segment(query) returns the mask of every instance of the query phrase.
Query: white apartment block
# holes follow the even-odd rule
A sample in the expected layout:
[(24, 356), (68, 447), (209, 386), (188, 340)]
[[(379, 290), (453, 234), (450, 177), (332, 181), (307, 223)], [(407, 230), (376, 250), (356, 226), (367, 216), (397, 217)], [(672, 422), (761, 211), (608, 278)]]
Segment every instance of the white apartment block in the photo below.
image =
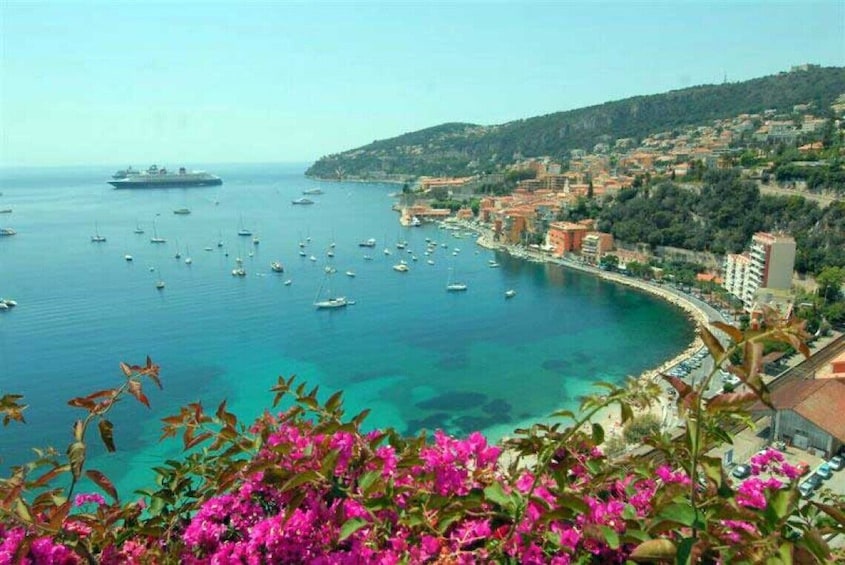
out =
[(790, 290), (795, 258), (796, 244), (791, 236), (759, 232), (752, 237), (749, 251), (739, 255), (731, 254), (727, 256), (724, 264), (725, 276), (724, 287), (733, 295), (740, 299), (747, 309), (753, 305), (755, 293), (761, 288), (784, 290)]

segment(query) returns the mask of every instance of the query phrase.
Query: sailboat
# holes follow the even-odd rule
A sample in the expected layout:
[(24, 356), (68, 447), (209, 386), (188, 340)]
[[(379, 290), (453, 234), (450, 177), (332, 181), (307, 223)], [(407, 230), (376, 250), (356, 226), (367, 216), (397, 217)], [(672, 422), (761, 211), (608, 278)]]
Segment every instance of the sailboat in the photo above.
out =
[(155, 284), (156, 289), (161, 290), (165, 289), (165, 284), (161, 277), (159, 268), (154, 269), (156, 270), (156, 271), (159, 275)]
[(247, 237), (252, 235), (252, 232), (248, 229), (243, 226), (243, 219), (241, 215), (240, 227), (238, 231), (238, 236), (242, 236)]
[(184, 261), (185, 263), (189, 265), (192, 264), (192, 259), (189, 252), (188, 246), (186, 244), (186, 257)]
[[(331, 273), (327, 272), (323, 282), (318, 290), (316, 297), (315, 295), (314, 306), (318, 309), (336, 309), (346, 307), (349, 303), (346, 297), (340, 296), (333, 296), (332, 294), (330, 280)], [(327, 297), (321, 300), (320, 296), (324, 286), (327, 286)], [(325, 284), (327, 280), (329, 284)]]
[(159, 244), (161, 244), (166, 243), (166, 239), (158, 236), (156, 223), (154, 220), (154, 236), (150, 239), (150, 243)]
[(106, 237), (99, 234), (98, 227), (97, 223), (96, 225), (95, 223), (95, 234), (90, 237), (91, 242), (101, 243), (102, 242), (106, 242)]
[(141, 228), (140, 224), (136, 222), (136, 227), (134, 231), (135, 234), (143, 234), (144, 232), (143, 228)]
[(454, 269), (450, 267), (450, 274), (449, 279), (447, 283), (446, 290), (449, 292), (454, 292), (465, 291), (469, 288), (465, 283), (453, 281), (451, 276)]

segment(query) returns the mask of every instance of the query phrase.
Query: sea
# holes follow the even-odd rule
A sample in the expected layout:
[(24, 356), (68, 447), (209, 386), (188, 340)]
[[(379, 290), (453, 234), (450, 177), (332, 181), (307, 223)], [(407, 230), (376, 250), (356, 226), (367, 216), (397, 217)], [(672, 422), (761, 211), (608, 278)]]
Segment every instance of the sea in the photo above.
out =
[[(207, 164), (201, 168), (224, 178), (223, 186), (181, 189), (114, 190), (108, 183), (113, 167), (0, 168), (0, 211), (0, 227), (12, 227), (18, 234), (0, 238), (0, 297), (15, 299), (19, 306), (0, 313), (0, 393), (24, 394), (26, 423), (0, 427), (0, 473), (34, 456), (31, 449), (52, 446), (63, 452), (72, 438), (72, 422), (85, 414), (66, 400), (124, 383), (118, 363), (142, 364), (147, 356), (161, 366), (162, 391), (145, 381), (150, 409), (130, 398), (111, 411), (117, 453), (106, 453), (92, 428), (88, 448), (88, 466), (105, 472), (123, 493), (153, 484), (152, 466), (180, 454), (179, 444), (160, 441), (162, 418), (197, 400), (212, 412), (222, 400), (246, 424), (273, 407), (270, 389), (281, 375), (319, 388), (321, 400), (341, 390), (349, 417), (371, 408), (365, 429), (392, 427), (405, 435), (440, 429), (462, 437), (477, 429), (496, 441), (536, 422), (547, 422), (556, 409), (577, 410), (582, 396), (596, 391), (595, 381), (620, 382), (677, 355), (693, 340), (694, 327), (683, 311), (648, 294), (557, 265), (533, 263), (477, 246), (474, 234), (430, 224), (403, 228), (394, 207), (401, 187), (391, 184), (318, 181), (304, 177), (304, 164)], [(355, 303), (338, 310), (317, 310), (313, 302), (330, 294), (345, 296)], [(311, 206), (291, 203), (314, 187), (322, 190)], [(446, 292), (449, 281), (468, 284), (466, 292)], [(391, 268), (403, 259), (410, 268), (405, 274)], [(231, 275), (240, 258), (246, 277)], [(375, 249), (358, 246), (370, 237), (378, 240)], [(272, 272), (272, 261), (282, 262), (284, 273)], [(237, 235), (245, 227), (259, 240)], [(150, 243), (153, 235), (166, 239), (166, 244)], [(96, 233), (107, 241), (91, 242)], [(191, 214), (173, 214), (186, 207)]]

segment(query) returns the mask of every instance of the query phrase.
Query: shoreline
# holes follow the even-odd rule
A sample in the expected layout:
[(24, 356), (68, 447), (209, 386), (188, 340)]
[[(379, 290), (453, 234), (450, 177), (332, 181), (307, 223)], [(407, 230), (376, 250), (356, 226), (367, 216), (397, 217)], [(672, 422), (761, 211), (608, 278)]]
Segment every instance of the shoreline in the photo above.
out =
[[(557, 258), (517, 246), (510, 246), (493, 241), (491, 232), (465, 222), (453, 222), (469, 230), (480, 233), (475, 243), (487, 249), (503, 251), (514, 257), (534, 262), (559, 265), (646, 293), (653, 295), (684, 311), (688, 317), (696, 326), (709, 326), (710, 318), (707, 312), (697, 304), (667, 289), (640, 279), (635, 279), (562, 258)], [(690, 357), (704, 346), (703, 341), (696, 331), (694, 339), (679, 353), (654, 368), (645, 370), (633, 378), (639, 381), (662, 382), (659, 375)], [(609, 407), (598, 412), (591, 421), (601, 424), (605, 432), (605, 441), (614, 436), (620, 436), (622, 431), (620, 416), (617, 408)], [(650, 413), (666, 421), (666, 411), (671, 409), (671, 403), (662, 396), (653, 403), (634, 411), (635, 418)]]

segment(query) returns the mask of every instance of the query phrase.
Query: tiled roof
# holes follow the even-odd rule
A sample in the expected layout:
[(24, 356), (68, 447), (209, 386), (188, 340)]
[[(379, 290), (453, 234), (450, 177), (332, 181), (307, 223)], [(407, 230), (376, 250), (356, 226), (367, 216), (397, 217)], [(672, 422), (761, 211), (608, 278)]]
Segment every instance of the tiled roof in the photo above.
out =
[[(825, 379), (799, 380), (790, 383), (772, 392), (772, 404), (779, 410), (792, 410), (814, 424), (840, 441), (845, 441), (845, 379), (837, 378)], [(758, 403), (752, 410), (766, 409)]]

